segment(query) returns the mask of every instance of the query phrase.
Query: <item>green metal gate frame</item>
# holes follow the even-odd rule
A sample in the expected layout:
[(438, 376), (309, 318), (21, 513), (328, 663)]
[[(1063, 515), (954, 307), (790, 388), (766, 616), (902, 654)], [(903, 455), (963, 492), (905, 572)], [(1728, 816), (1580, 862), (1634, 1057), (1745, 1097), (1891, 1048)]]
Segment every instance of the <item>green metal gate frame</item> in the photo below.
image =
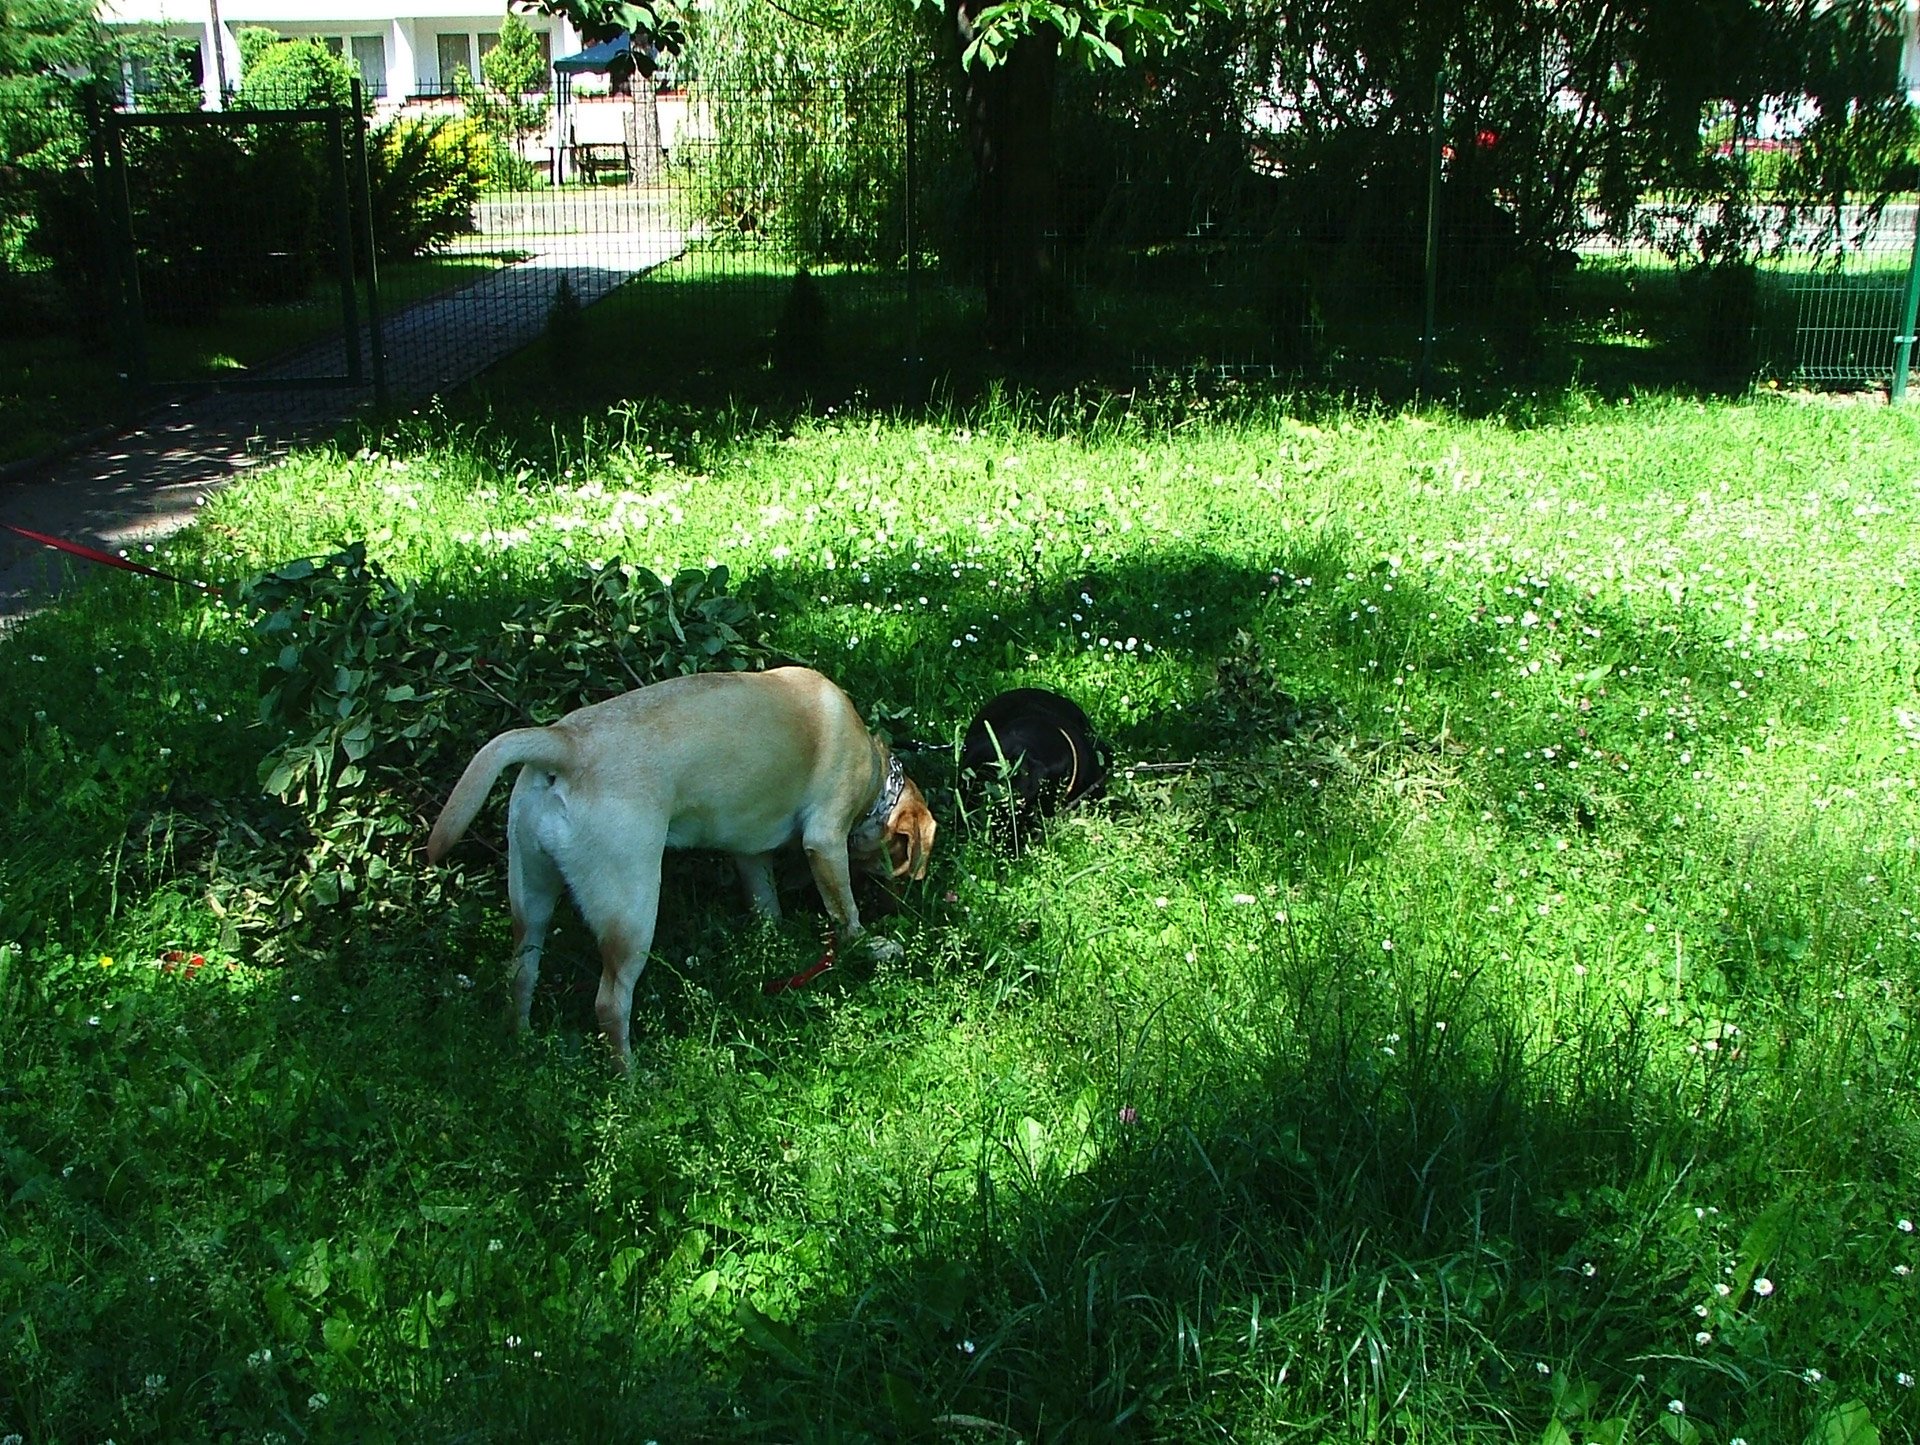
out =
[[(366, 119), (361, 82), (355, 79), (349, 105), (314, 108), (134, 113), (112, 110), (94, 118), (92, 148), (99, 210), (102, 218), (111, 306), (115, 311), (129, 411), (139, 410), (156, 391), (183, 394), (366, 387), (371, 379), (376, 407), (386, 408), (385, 359), (367, 163)], [(124, 138), (130, 129), (237, 128), (316, 123), (325, 126), (331, 212), (335, 221), (344, 372), (324, 375), (155, 380), (152, 376), (139, 274), (139, 242), (135, 230)], [(371, 375), (361, 348), (356, 258), (363, 262)]]

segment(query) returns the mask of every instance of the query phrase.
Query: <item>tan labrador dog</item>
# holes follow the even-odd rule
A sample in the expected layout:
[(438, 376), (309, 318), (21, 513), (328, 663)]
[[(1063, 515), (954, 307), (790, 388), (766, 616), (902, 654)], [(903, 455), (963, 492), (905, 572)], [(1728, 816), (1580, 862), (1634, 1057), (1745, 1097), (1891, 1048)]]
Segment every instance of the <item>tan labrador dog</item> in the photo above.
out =
[[(513, 730), (495, 737), (470, 761), (430, 834), (427, 858), (436, 863), (463, 837), (501, 770), (521, 764), (510, 802), (508, 875), (516, 966), (514, 985), (517, 1025), (526, 1030), (544, 939), (563, 884), (599, 942), (603, 968), (596, 1003), (597, 1018), (624, 1069), (628, 1063), (630, 1002), (654, 937), (664, 848), (708, 848), (731, 852), (751, 907), (770, 921), (781, 916), (772, 874), (774, 851), (798, 838), (817, 886), (843, 941), (863, 932), (851, 886), (851, 866), (882, 876), (924, 878), (937, 827), (922, 795), (884, 745), (870, 735), (846, 694), (809, 668), (785, 668), (762, 673), (711, 673), (671, 679), (571, 713), (550, 727)], [(875, 949), (896, 956), (900, 945), (880, 939)]]

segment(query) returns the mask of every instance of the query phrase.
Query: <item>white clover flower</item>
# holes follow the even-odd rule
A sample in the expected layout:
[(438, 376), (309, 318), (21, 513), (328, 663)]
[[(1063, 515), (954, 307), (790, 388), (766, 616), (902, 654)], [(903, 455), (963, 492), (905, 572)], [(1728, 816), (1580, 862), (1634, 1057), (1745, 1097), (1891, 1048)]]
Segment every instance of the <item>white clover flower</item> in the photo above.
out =
[(1896, 1222), (1896, 1228), (1902, 1232), (1910, 1234), (1914, 1232), (1915, 1226), (1911, 1219), (1903, 1217)]
[(1896, 1383), (1902, 1387), (1912, 1389), (1915, 1383), (1915, 1376), (1911, 1373), (1902, 1371), (1897, 1373), (1895, 1377)]
[(1807, 1384), (1818, 1384), (1825, 1378), (1818, 1368), (1809, 1368), (1803, 1372), (1802, 1377)]
[(1684, 1403), (1678, 1399), (1668, 1400), (1667, 1407), (1668, 1412), (1676, 1416), (1682, 1416), (1686, 1413)]
[(1703, 1318), (1707, 1316), (1709, 1312), (1709, 1307), (1705, 1304), (1699, 1304), (1694, 1307), (1694, 1313), (1698, 1316)]
[(1710, 1331), (1697, 1331), (1694, 1337), (1694, 1343), (1698, 1346), (1704, 1346), (1711, 1342), (1713, 1337)]
[(1550, 1365), (1543, 1361), (1538, 1361), (1535, 1367), (1538, 1373), (1544, 1376), (1552, 1374)]
[(1770, 1296), (1774, 1291), (1775, 1286), (1769, 1278), (1762, 1277), (1754, 1280), (1752, 1287), (1754, 1293), (1759, 1296), (1764, 1297)]

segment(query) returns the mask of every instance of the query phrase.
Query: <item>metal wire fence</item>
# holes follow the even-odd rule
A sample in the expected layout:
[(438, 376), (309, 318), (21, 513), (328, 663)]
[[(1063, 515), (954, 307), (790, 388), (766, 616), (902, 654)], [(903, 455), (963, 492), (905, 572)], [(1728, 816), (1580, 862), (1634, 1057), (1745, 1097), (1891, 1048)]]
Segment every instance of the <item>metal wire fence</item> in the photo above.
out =
[[(694, 87), (592, 96), (563, 87), (533, 132), (492, 135), (454, 100), (221, 111), (86, 109), (77, 97), (0, 117), (0, 419), (11, 434), (48, 441), (163, 392), (331, 388), (342, 406), (382, 382), (397, 402), (446, 391), (536, 342), (556, 375), (603, 368), (638, 388), (705, 372), (718, 388), (751, 376), (805, 387), (825, 371), (894, 366), (914, 354), (941, 366), (980, 344), (981, 293), (970, 159), (951, 90), (892, 76), (784, 93)], [(1549, 258), (1520, 254), (1510, 216), (1440, 193), (1430, 254), (1425, 194), (1380, 186), (1314, 205), (1246, 168), (1228, 185), (1202, 183), (1123, 151), (1095, 170), (1062, 151), (1046, 261), (1060, 297), (1020, 340), (1041, 365), (1109, 376), (1192, 372), (1392, 390), (1425, 368), (1444, 380), (1512, 385), (1601, 372), (1625, 384), (1743, 386), (1758, 377), (1823, 385), (1884, 385), (1894, 371), (1919, 206), (1756, 209), (1757, 261), (1709, 268), (1684, 261), (1685, 208), (1644, 206), (1622, 241), (1601, 230)]]
[[(421, 350), (455, 356), (465, 335), (552, 333), (554, 347), (568, 347), (565, 311), (619, 295), (586, 336), (583, 354), (551, 358), (561, 372), (595, 364), (754, 371), (777, 367), (804, 375), (846, 334), (864, 344), (905, 324), (905, 193), (901, 174), (902, 94), (896, 82), (857, 90), (825, 89), (807, 95), (685, 90), (568, 99), (555, 116), (550, 141), (530, 147), (534, 165), (512, 185), (489, 185), (475, 202), (472, 231), (442, 251), (499, 265), (494, 276), (395, 320), (396, 339), (417, 336)], [(823, 310), (822, 283), (832, 291), (833, 325)]]
[(1862, 208), (1840, 211), (1831, 218), (1830, 234), (1782, 259), (1773, 269), (1774, 281), (1792, 310), (1794, 339), (1793, 377), (1812, 383), (1867, 385), (1884, 381), (1895, 368), (1899, 339), (1908, 324), (1902, 310), (1915, 260), (1915, 236), (1920, 233), (1920, 207), (1906, 201), (1875, 212)]
[(1073, 295), (1067, 325), (1080, 331), (1053, 344), (1123, 359), (1134, 373), (1184, 371), (1378, 388), (1433, 368), (1443, 384), (1523, 385), (1583, 376), (1621, 385), (1682, 385), (1737, 390), (1757, 382), (1837, 386), (1886, 385), (1895, 368), (1918, 217), (1912, 201), (1815, 210), (1783, 201), (1757, 203), (1745, 221), (1756, 239), (1750, 260), (1709, 265), (1688, 254), (1702, 219), (1683, 207), (1648, 204), (1636, 213), (1622, 238), (1593, 215), (1584, 236), (1548, 255), (1526, 250), (1506, 214), (1438, 191), (1429, 253), (1425, 198), (1392, 192), (1354, 195), (1340, 208), (1291, 205), (1283, 193), (1229, 202), (1169, 179), (1128, 178), (1082, 208), (1092, 223), (1055, 229), (1058, 266)]

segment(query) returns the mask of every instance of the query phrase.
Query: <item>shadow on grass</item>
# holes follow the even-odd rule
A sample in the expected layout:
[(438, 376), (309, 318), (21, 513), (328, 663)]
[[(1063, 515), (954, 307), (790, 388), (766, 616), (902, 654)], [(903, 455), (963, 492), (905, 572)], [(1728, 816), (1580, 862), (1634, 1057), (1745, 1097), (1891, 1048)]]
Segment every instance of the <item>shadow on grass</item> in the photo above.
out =
[[(1549, 671), (1550, 692), (1501, 698), (1501, 684), (1526, 684), (1515, 628), (1399, 572), (1387, 591), (1382, 564), (1333, 537), (1255, 561), (1179, 544), (1114, 560), (991, 579), (983, 569), (895, 554), (837, 574), (782, 564), (735, 576), (734, 589), (775, 623), (771, 636), (786, 654), (833, 675), (885, 736), (918, 746), (913, 766), (953, 837), (952, 751), (975, 709), (1001, 689), (1032, 684), (1072, 691), (1125, 764), (1202, 764), (1196, 774), (1247, 774), (1243, 786), (1216, 785), (1220, 806), (1276, 808), (1311, 850), (1334, 838), (1349, 863), (1371, 857), (1398, 828), (1390, 815), (1333, 817), (1336, 773), (1352, 776), (1355, 749), (1449, 763), (1445, 786), (1498, 813), (1510, 829), (1543, 837), (1606, 826), (1654, 834), (1680, 763), (1661, 763), (1679, 714), (1702, 741), (1743, 739), (1762, 715), (1804, 726), (1825, 722), (1826, 693), (1779, 667), (1758, 679), (1689, 611), (1653, 627), (1627, 605), (1536, 587), (1513, 607), (1565, 612), (1533, 640), (1567, 646), (1582, 626), (1607, 639), (1604, 651)], [(61, 817), (60, 827), (34, 827), (30, 808), (12, 829), (19, 881), (0, 923), (19, 937), (61, 937), (111, 905), (128, 825), (221, 798), (257, 798), (255, 767), (269, 744), (249, 722), (259, 667), (148, 583), (115, 577), (82, 594), (62, 612), (27, 621), (0, 661), (43, 717), (12, 714), (4, 740), (21, 783)], [(468, 577), (456, 555), (447, 580), (420, 583), (421, 605), (464, 636), (489, 637), (523, 604), (546, 595), (541, 575)], [(493, 711), (457, 721), (440, 751), (430, 793), (412, 801), (422, 832), (463, 765), (493, 727), (534, 721)], [(151, 868), (153, 879), (210, 863), (189, 839), (170, 839)], [(1435, 722), (1417, 729), (1395, 683), (1404, 672), (1426, 680)], [(1578, 762), (1591, 744), (1592, 765), (1540, 772), (1520, 755), (1546, 745)], [(168, 737), (164, 755), (124, 739)], [(489, 819), (504, 816), (506, 788), (496, 788)], [(73, 664), (110, 652), (113, 668)], [(35, 662), (41, 648), (69, 666)], [(97, 860), (119, 848), (112, 870)]]
[[(1089, 1079), (1085, 1110), (1042, 1127), (1020, 1090), (977, 1094), (975, 1116), (941, 1124), (922, 1173), (875, 1169), (814, 1182), (786, 1157), (791, 1101), (824, 1089), (853, 1128), (930, 1038), (1024, 1021), (1007, 971), (1088, 963), (1070, 900), (1041, 928), (988, 894), (965, 916), (941, 896), (988, 855), (945, 846), (906, 926), (941, 952), (916, 975), (849, 969), (799, 1000), (764, 1001), (758, 984), (811, 960), (811, 930), (743, 934), (731, 884), (702, 859), (676, 865), (640, 1023), (661, 1071), (633, 1088), (611, 1084), (590, 1037), (583, 935), (554, 938), (537, 1038), (521, 1057), (498, 1049), (496, 974), (508, 951), (495, 857), (461, 863), (440, 916), (344, 915), (287, 969), (194, 994), (182, 978), (104, 987), (72, 977), (0, 978), (0, 998), (28, 1060), (0, 1095), (21, 1272), (0, 1277), (38, 1344), (5, 1374), (9, 1413), (45, 1433), (202, 1433), (216, 1419), (342, 1438), (926, 1438), (1112, 1439), (1255, 1434), (1280, 1420), (1309, 1434), (1537, 1432), (1554, 1403), (1577, 1426), (1581, 1371), (1601, 1386), (1595, 1408), (1652, 1410), (1680, 1396), (1703, 1425), (1776, 1438), (1805, 1426), (1794, 1387), (1770, 1376), (1744, 1404), (1733, 1374), (1670, 1349), (1723, 1246), (1672, 1221), (1690, 1176), (1738, 1152), (1747, 1122), (1704, 1106), (1745, 1081), (1744, 1066), (1674, 1075), (1634, 1010), (1601, 1001), (1549, 1050), (1469, 929), (1428, 959), (1382, 967), (1371, 920), (1353, 910), (1263, 932), (1237, 1016), (1194, 979), (1139, 1011), (1102, 1002), (1094, 980), (1051, 1044), (1061, 1071)], [(817, 598), (849, 584), (808, 568), (756, 571), (740, 587), (823, 659), (864, 708), (887, 702), (939, 739), (998, 688), (1119, 665), (1077, 635), (1076, 609), (1177, 659), (1189, 691), (1137, 717), (1096, 688), (1081, 698), (1129, 756), (1260, 758), (1278, 741), (1201, 708), (1243, 632), (1264, 649), (1271, 677), (1344, 734), (1407, 746), (1366, 677), (1411, 656), (1444, 679), (1482, 744), (1537, 745), (1558, 701), (1508, 717), (1478, 701), (1512, 667), (1494, 625), (1403, 579), (1376, 615), (1359, 610), (1370, 562), (1331, 544), (1262, 562), (1190, 550), (1040, 577), (989, 597), (975, 572), (872, 565), (867, 601), (915, 606), (985, 640), (965, 648), (905, 626), (847, 654)], [(10, 791), (41, 801), (7, 823), (1, 857), (37, 836), (36, 874), (85, 873), (111, 845), (115, 811), (168, 778), (146, 744), (190, 750), (229, 791), (247, 788), (260, 738), (191, 710), (194, 691), (238, 693), (254, 668), (139, 583), (114, 580), (0, 651), (64, 730), (58, 751), (31, 718), (5, 720)], [(1606, 679), (1567, 692), (1566, 713), (1621, 737), (1677, 666), (1707, 685), (1722, 655), (1715, 637), (1653, 633), (1604, 608), (1592, 615), (1623, 642)], [(1182, 810), (1273, 814), (1306, 886), (1338, 896), (1340, 871), (1397, 825), (1279, 790)], [(0, 932), (56, 938), (118, 899), (118, 863), (97, 882), (29, 894), (74, 915), (55, 922), (8, 913)], [(534, 579), (449, 589), (465, 625), (485, 628), (541, 589)], [(91, 668), (139, 593), (149, 647), (104, 683)], [(1547, 832), (1579, 819), (1565, 798), (1511, 815), (1510, 827)], [(872, 1038), (864, 1072), (835, 1078), (830, 1050), (850, 1036)], [(1837, 1149), (1875, 1122), (1862, 1112), (1827, 1121)], [(1503, 806), (1510, 787), (1466, 778)], [(176, 856), (183, 901), (200, 884)]]
[[(980, 299), (970, 291), (929, 278), (919, 285), (916, 315), (901, 275), (844, 271), (815, 275), (827, 320), (807, 366), (776, 367), (775, 339), (793, 276), (763, 261), (695, 253), (623, 286), (586, 313), (582, 339), (559, 363), (537, 346), (491, 369), (448, 405), (459, 420), (482, 417), (540, 456), (551, 438), (604, 424), (609, 409), (640, 404), (655, 421), (679, 414), (684, 434), (782, 429), (799, 417), (853, 408), (956, 421), (982, 413), (1058, 430), (1081, 431), (1123, 418), (1152, 428), (1200, 416), (1280, 409), (1299, 414), (1416, 404), (1420, 345), (1417, 313), (1367, 308), (1324, 362), (1302, 371), (1178, 351), (1179, 337), (1213, 334), (1197, 314), (1221, 306), (1218, 294), (1163, 291), (1103, 299), (1098, 308), (1116, 334), (1091, 329), (1024, 359), (993, 354), (983, 346)], [(1497, 317), (1465, 314), (1441, 328), (1432, 397), (1465, 417), (1504, 417), (1521, 426), (1551, 422), (1571, 407), (1638, 394), (1719, 395), (1746, 391), (1752, 366), (1792, 353), (1792, 317), (1782, 288), (1762, 289), (1763, 320), (1750, 342), (1722, 343), (1700, 336), (1686, 286), (1670, 271), (1637, 272), (1598, 265), (1579, 272), (1523, 365), (1501, 360)], [(1248, 317), (1237, 312), (1220, 324), (1243, 327)]]

